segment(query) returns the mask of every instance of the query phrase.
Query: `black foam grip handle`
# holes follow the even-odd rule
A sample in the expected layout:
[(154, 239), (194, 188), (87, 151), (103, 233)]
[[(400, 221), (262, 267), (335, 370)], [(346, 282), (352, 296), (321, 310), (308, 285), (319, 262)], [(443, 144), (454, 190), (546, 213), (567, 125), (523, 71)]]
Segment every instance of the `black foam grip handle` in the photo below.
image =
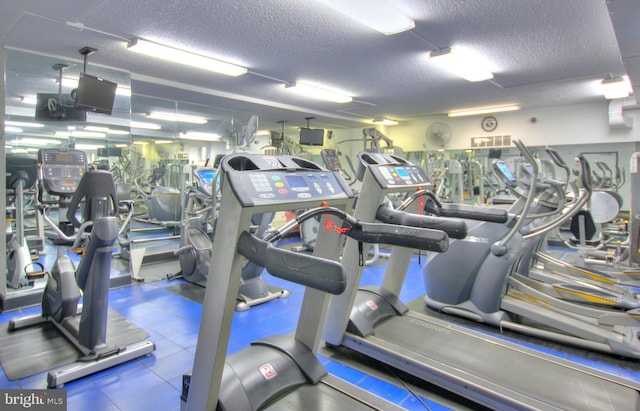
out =
[(381, 223), (361, 223), (352, 227), (346, 234), (358, 241), (366, 243), (375, 243), (392, 245), (418, 249), (428, 251), (443, 252), (447, 250), (449, 245), (449, 237), (444, 231), (406, 226)]
[(238, 244), (238, 252), (253, 263), (266, 268), (271, 275), (309, 287), (332, 294), (341, 294), (346, 286), (346, 274), (342, 265), (338, 262), (310, 255), (298, 253), (288, 250), (277, 248), (270, 243), (260, 239), (245, 231), (241, 234)]
[(376, 219), (384, 223), (407, 226), (440, 230), (445, 232), (450, 238), (459, 239), (465, 238), (467, 234), (467, 226), (465, 222), (461, 220), (449, 219), (442, 217), (436, 217), (409, 213), (404, 211), (394, 210), (388, 207), (382, 206), (377, 210)]

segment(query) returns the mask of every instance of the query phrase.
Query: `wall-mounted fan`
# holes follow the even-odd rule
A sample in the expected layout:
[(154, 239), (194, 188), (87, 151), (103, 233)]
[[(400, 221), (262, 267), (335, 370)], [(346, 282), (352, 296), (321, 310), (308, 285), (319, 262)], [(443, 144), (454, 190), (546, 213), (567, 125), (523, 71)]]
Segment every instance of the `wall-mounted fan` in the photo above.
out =
[(446, 123), (439, 122), (435, 122), (428, 126), (425, 132), (425, 143), (424, 147), (427, 149), (440, 148), (444, 148), (446, 144), (451, 138), (452, 134), (451, 129)]

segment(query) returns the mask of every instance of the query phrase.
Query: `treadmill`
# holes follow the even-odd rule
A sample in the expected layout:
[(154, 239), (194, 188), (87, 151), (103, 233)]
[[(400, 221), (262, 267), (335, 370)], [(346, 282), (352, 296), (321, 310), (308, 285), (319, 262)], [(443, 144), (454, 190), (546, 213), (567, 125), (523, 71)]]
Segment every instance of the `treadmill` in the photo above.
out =
[[(449, 237), (443, 231), (415, 228), (407, 236), (398, 234), (397, 226), (386, 224), (361, 224), (343, 211), (352, 207), (353, 194), (341, 176), (300, 157), (245, 154), (233, 154), (222, 159), (222, 191), (216, 236), (226, 240), (214, 242), (192, 374), (183, 377), (182, 408), (188, 411), (217, 410), (239, 411), (260, 409), (393, 410), (401, 408), (356, 386), (328, 374), (317, 358), (329, 295), (342, 292), (347, 282), (344, 268), (337, 261), (342, 250), (344, 234), (355, 237), (361, 242), (377, 242), (382, 239), (398, 244), (438, 251), (447, 250)], [(272, 275), (307, 286), (295, 335), (267, 337), (227, 357), (226, 354), (244, 259), (265, 267)], [(274, 247), (271, 243), (281, 231), (266, 239), (260, 239), (249, 232), (252, 214), (301, 209), (309, 210), (303, 214), (312, 219), (312, 213), (318, 210), (323, 215), (314, 254), (308, 255)], [(286, 225), (292, 228), (304, 218), (300, 216)]]
[[(347, 238), (341, 262), (352, 279), (344, 293), (331, 297), (327, 314), (328, 320), (323, 336), (328, 346), (344, 346), (488, 407), (496, 409), (548, 409), (552, 410), (581, 409), (640, 410), (640, 383), (609, 374), (470, 328), (451, 323), (427, 314), (410, 311), (398, 298), (413, 250), (399, 247), (393, 248), (381, 287), (364, 287), (358, 290), (363, 268), (358, 262), (358, 243)], [(360, 153), (362, 187), (354, 214), (359, 221), (374, 222), (380, 215), (379, 207), (387, 193), (411, 192), (427, 186), (425, 173), (421, 169), (401, 158), (388, 154)], [(462, 205), (446, 205), (459, 214), (486, 214), (486, 218), (500, 219), (497, 213), (506, 211), (488, 208)], [(422, 201), (417, 201), (405, 211), (420, 213), (424, 207)], [(366, 244), (362, 252), (366, 254), (370, 245)]]

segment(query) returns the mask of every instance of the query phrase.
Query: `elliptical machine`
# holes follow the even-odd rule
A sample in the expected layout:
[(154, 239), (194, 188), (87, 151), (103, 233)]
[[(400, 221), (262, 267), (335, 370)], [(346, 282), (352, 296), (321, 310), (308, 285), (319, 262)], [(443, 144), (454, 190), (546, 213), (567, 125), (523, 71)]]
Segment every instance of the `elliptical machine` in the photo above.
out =
[(7, 272), (6, 283), (9, 288), (17, 289), (32, 285), (35, 280), (45, 275), (43, 268), (39, 263), (33, 262), (25, 234), (24, 221), (24, 190), (35, 185), (37, 173), (37, 159), (23, 156), (7, 155), (6, 160), (6, 186), (12, 188), (15, 196), (15, 231), (7, 244)]
[[(215, 216), (218, 174), (216, 169), (204, 167), (194, 169), (195, 188), (188, 193), (181, 227), (180, 247), (173, 254), (179, 257), (181, 272), (169, 277), (181, 276), (188, 281), (199, 285), (206, 286), (213, 249), (214, 233), (210, 234), (207, 229), (208, 221), (213, 219), (215, 227)], [(261, 275), (265, 268), (246, 259), (243, 266), (236, 311), (245, 311), (253, 306), (291, 295), (290, 291), (269, 286)], [(262, 213), (253, 215), (251, 222), (254, 228), (253, 233), (260, 238), (266, 234), (270, 223), (274, 217), (274, 213)]]
[[(87, 236), (89, 238), (77, 268), (66, 252), (66, 248), (61, 246), (49, 275), (42, 299), (42, 313), (10, 320), (8, 329), (15, 330), (48, 322), (54, 325), (80, 353), (80, 357), (76, 363), (48, 372), (47, 387), (60, 387), (65, 383), (153, 352), (155, 348), (154, 342), (145, 341), (125, 346), (107, 345), (108, 305), (111, 261), (114, 243), (118, 234), (118, 218), (113, 215), (117, 209), (115, 186), (111, 174), (104, 170), (90, 170), (82, 176), (68, 205), (66, 217), (77, 230), (75, 236), (64, 236), (65, 241), (73, 241), (72, 247), (78, 247)], [(65, 192), (69, 191), (65, 182), (65, 169), (76, 167), (76, 162), (85, 158), (83, 152), (72, 150), (48, 149), (39, 151), (39, 160), (43, 168), (41, 172), (60, 177), (49, 183)], [(80, 212), (81, 201), (85, 204)], [(82, 296), (82, 305), (77, 304)], [(77, 215), (82, 215), (82, 223)]]
[[(424, 270), (426, 294), (424, 298), (427, 306), (440, 311), (529, 335), (600, 352), (616, 354), (632, 358), (640, 358), (640, 309), (624, 311), (566, 301), (558, 297), (553, 285), (543, 283), (516, 272), (518, 262), (529, 257), (525, 254), (524, 240), (545, 234), (550, 227), (572, 217), (572, 213), (565, 213), (554, 220), (541, 225), (523, 225), (530, 217), (528, 213), (535, 198), (538, 172), (535, 160), (523, 144), (514, 138), (515, 143), (532, 168), (531, 181), (527, 197), (519, 200), (524, 203), (518, 216), (511, 213), (509, 221), (504, 226), (468, 220), (469, 236), (465, 239), (452, 241), (448, 253), (430, 255)], [(583, 162), (582, 176), (588, 175), (588, 170)], [(577, 203), (573, 210), (577, 210), (581, 204)]]

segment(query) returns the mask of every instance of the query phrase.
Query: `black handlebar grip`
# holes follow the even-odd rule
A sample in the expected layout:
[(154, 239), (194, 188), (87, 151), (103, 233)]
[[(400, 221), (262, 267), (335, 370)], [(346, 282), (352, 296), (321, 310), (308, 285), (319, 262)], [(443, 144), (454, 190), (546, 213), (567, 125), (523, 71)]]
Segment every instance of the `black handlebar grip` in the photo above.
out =
[(434, 229), (444, 231), (450, 238), (459, 239), (465, 238), (467, 234), (467, 226), (465, 222), (461, 220), (452, 219), (415, 214), (403, 211), (395, 210), (384, 206), (379, 207), (376, 215), (376, 219), (384, 223), (414, 227)]
[(449, 245), (449, 237), (444, 231), (429, 229), (381, 223), (360, 223), (352, 228), (345, 234), (359, 242), (385, 244), (418, 249), (428, 251), (443, 252), (447, 250)]

